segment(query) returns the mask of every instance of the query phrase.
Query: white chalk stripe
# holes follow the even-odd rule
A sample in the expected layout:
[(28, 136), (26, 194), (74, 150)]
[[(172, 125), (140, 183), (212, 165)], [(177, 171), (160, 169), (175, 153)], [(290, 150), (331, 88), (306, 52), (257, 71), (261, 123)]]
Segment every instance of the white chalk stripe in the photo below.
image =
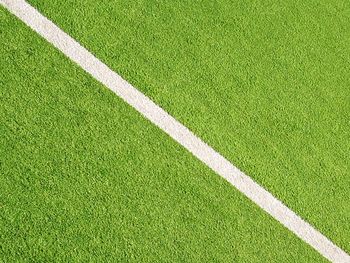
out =
[(205, 143), (184, 126), (167, 113), (147, 97), (122, 78), (77, 42), (25, 1), (23, 0), (0, 0), (0, 3), (12, 13), (81, 67), (99, 81), (114, 92), (144, 116), (165, 132), (218, 174), (224, 178), (270, 215), (311, 246), (326, 258), (333, 262), (350, 262), (350, 256), (309, 224), (302, 219), (280, 201), (242, 172), (216, 151)]

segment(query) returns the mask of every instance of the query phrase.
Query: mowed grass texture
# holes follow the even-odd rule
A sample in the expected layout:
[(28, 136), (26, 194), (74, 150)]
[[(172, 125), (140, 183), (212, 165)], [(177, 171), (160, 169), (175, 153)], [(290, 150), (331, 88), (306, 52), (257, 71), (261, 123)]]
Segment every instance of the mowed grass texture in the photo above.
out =
[(350, 63), (350, 1), (250, 1), (115, 1), (52, 0), (48, 1), (29, 0), (41, 11), (101, 59), (216, 149), (346, 251), (350, 253), (350, 174)]
[(1, 89), (0, 194), (0, 261), (7, 262), (23, 261), (34, 262), (87, 262), (155, 262), (164, 261), (187, 262), (232, 262), (320, 262), (324, 260), (319, 254), (266, 214), (236, 190), (108, 90), (94, 80), (5, 10), (1, 7), (0, 14), (1, 63), (0, 70)]

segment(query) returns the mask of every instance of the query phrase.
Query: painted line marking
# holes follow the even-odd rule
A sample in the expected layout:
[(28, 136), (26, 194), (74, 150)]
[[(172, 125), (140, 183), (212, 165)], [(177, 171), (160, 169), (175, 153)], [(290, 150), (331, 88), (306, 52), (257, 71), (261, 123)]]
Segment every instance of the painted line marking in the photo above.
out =
[(350, 262), (350, 256), (291, 210), (266, 190), (242, 172), (226, 159), (166, 112), (93, 55), (76, 41), (45, 17), (33, 7), (23, 0), (0, 0), (1, 4), (26, 24), (58, 49), (92, 76), (111, 90), (153, 123), (165, 132), (218, 174), (225, 179), (265, 211), (304, 241), (310, 245), (327, 259), (333, 262)]

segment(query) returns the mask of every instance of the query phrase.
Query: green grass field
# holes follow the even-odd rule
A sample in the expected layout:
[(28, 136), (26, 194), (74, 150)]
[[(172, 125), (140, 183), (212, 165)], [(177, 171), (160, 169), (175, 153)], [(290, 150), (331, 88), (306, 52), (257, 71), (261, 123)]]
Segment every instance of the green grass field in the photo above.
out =
[[(0, 83), (1, 87), (0, 196), (0, 262), (26, 261), (41, 262), (53, 261), (212, 262), (323, 262), (322, 256), (269, 216), (161, 131), (77, 66), (2, 7), (0, 17)], [(34, 6), (108, 65), (255, 180), (348, 253), (350, 249), (350, 157), (350, 43), (350, 1), (274, 1), (241, 3), (237, 1), (178, 1), (172, 2), (150, 1), (47, 1), (29, 0)]]

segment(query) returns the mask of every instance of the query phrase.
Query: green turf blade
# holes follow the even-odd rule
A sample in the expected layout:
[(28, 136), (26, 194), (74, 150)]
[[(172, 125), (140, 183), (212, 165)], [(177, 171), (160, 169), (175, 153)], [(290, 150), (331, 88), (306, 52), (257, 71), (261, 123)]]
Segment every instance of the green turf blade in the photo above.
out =
[(154, 1), (101, 1), (97, 2), (75, 1), (47, 1), (29, 0), (41, 11), (96, 55), (216, 149), (346, 251), (350, 252), (350, 204), (349, 200), (350, 170), (350, 135), (349, 128), (350, 96), (349, 66), (350, 56), (349, 1), (266, 1), (252, 1), (245, 3), (237, 1), (176, 1), (171, 3)]
[(0, 53), (2, 61), (0, 68), (1, 100), (0, 113), (1, 122), (0, 161), (0, 260), (5, 262), (22, 261), (48, 262), (87, 261), (103, 262), (110, 261), (156, 262), (161, 261), (219, 261), (269, 261), (273, 262), (290, 261), (323, 261), (320, 255), (267, 215), (167, 136), (93, 79), (6, 11), (0, 8)]

